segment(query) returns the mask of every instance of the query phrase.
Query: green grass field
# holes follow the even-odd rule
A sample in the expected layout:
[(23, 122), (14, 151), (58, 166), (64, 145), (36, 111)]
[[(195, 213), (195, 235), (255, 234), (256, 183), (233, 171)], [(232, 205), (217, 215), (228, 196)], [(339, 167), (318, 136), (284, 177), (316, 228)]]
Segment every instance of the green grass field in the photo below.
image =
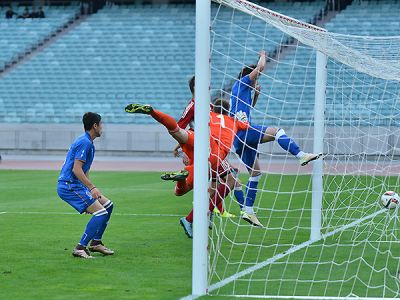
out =
[[(103, 240), (112, 248), (116, 250), (116, 255), (88, 261), (72, 258), (71, 253), (81, 234), (90, 216), (63, 213), (75, 213), (71, 207), (58, 198), (56, 187), (58, 172), (50, 171), (0, 171), (0, 212), (8, 212), (0, 216), (1, 253), (0, 258), (0, 299), (71, 299), (76, 298), (99, 299), (176, 299), (191, 292), (191, 242), (182, 232), (178, 222), (179, 217), (163, 216), (139, 216), (143, 214), (153, 214), (184, 215), (192, 207), (190, 195), (178, 198), (173, 195), (171, 184), (160, 181), (157, 173), (92, 172), (91, 178), (106, 196), (115, 202), (114, 214)], [(20, 214), (24, 212), (36, 212), (39, 214)], [(40, 212), (49, 212), (55, 214), (40, 214)], [(126, 213), (139, 215), (117, 215)]]
[[(110, 172), (92, 172), (91, 178), (104, 194), (114, 201), (116, 207), (103, 241), (117, 252), (113, 257), (98, 257), (89, 261), (73, 258), (70, 253), (80, 237), (89, 217), (79, 215), (68, 205), (58, 198), (56, 191), (57, 171), (0, 171), (0, 236), (1, 244), (0, 267), (0, 299), (99, 299), (177, 299), (191, 293), (191, 240), (186, 237), (178, 223), (179, 217), (187, 214), (192, 204), (192, 194), (181, 197), (173, 196), (173, 184), (160, 181), (158, 173)], [(363, 296), (397, 296), (391, 291), (399, 289), (397, 283), (390, 279), (397, 269), (398, 257), (397, 248), (388, 243), (379, 243), (378, 249), (385, 254), (378, 255), (374, 243), (382, 236), (398, 241), (397, 231), (391, 230), (392, 235), (380, 233), (392, 219), (382, 215), (362, 227), (356, 227), (359, 233), (354, 236), (354, 230), (345, 231), (313, 246), (296, 252), (273, 264), (215, 291), (216, 294), (319, 295), (345, 295), (352, 291)], [(285, 251), (293, 245), (308, 241), (309, 231), (311, 194), (309, 176), (292, 176), (268, 175), (267, 180), (260, 183), (260, 187), (269, 190), (259, 194), (257, 202), (263, 209), (258, 213), (268, 230), (252, 228), (238, 218), (231, 220), (216, 219), (212, 233), (212, 250), (218, 248), (219, 255), (213, 256), (212, 261), (215, 266), (212, 278), (213, 283), (277, 254)], [(375, 202), (382, 186), (395, 188), (398, 184), (398, 178), (374, 179), (330, 176), (327, 186), (337, 190), (339, 181), (346, 189), (338, 202), (333, 193), (331, 201), (336, 201), (338, 209), (332, 220), (352, 220), (364, 215), (367, 211), (356, 211), (349, 214), (350, 199), (371, 204)], [(354, 241), (363, 240), (367, 236), (372, 237), (373, 243), (350, 247)], [(355, 189), (362, 184), (373, 187), (374, 191), (365, 196), (363, 189)], [(238, 207), (228, 200), (226, 204), (230, 211), (238, 214)], [(281, 193), (278, 197), (271, 187), (278, 187)], [(365, 283), (378, 288), (367, 291)], [(316, 261), (320, 264), (299, 264)], [(374, 271), (368, 264), (373, 264), (378, 271)], [(353, 261), (345, 265), (340, 262)], [(160, 214), (153, 217), (147, 214)], [(367, 209), (375, 207), (366, 205)]]

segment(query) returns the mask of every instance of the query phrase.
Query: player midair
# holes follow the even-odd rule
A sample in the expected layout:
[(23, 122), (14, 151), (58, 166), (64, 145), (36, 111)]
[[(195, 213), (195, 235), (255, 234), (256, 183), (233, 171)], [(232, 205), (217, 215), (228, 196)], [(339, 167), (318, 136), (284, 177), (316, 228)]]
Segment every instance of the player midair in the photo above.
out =
[[(251, 224), (262, 227), (262, 225), (256, 216), (253, 207), (256, 197), (258, 183), (262, 175), (257, 153), (258, 145), (260, 144), (276, 140), (283, 149), (299, 159), (300, 165), (305, 166), (310, 162), (321, 157), (322, 154), (315, 154), (302, 152), (294, 140), (287, 136), (285, 132), (282, 128), (271, 127), (253, 124), (251, 118), (251, 113), (252, 109), (256, 104), (260, 91), (260, 87), (257, 82), (259, 75), (264, 69), (266, 62), (266, 55), (265, 51), (260, 51), (257, 65), (252, 65), (244, 67), (239, 74), (232, 88), (231, 97), (231, 107), (230, 114), (233, 118), (238, 112), (242, 112), (247, 116), (250, 126), (248, 130), (239, 132), (235, 139), (234, 144), (235, 151), (245, 165), (249, 173), (250, 177), (246, 186), (246, 196), (245, 200), (242, 189), (235, 189), (235, 196), (241, 207), (242, 218)], [(251, 96), (254, 90), (254, 97)]]
[[(228, 161), (229, 160), (224, 160), (220, 165), (217, 173), (213, 173), (210, 192), (211, 196), (217, 189), (218, 184), (224, 184), (228, 183), (228, 192), (236, 188), (240, 188), (241, 184), (238, 178), (236, 178), (236, 181), (229, 177), (235, 176), (236, 173), (233, 168)], [(188, 129), (194, 131), (195, 99), (195, 76), (192, 76), (188, 82), (189, 88), (192, 95), (191, 99), (185, 108), (180, 118), (177, 123), (180, 128), (184, 129)], [(224, 217), (234, 217), (234, 215), (226, 211), (223, 206), (223, 202), (217, 202), (217, 206), (214, 210), (215, 213)], [(174, 157), (178, 157), (180, 155), (179, 151), (180, 147), (179, 142), (173, 150)], [(183, 151), (182, 158), (183, 162), (186, 166), (189, 164), (187, 155)], [(212, 103), (209, 108), (212, 110)]]
[[(209, 162), (210, 170), (218, 173), (221, 163), (226, 157), (230, 150), (236, 133), (240, 130), (246, 130), (249, 126), (246, 119), (245, 121), (236, 120), (228, 115), (229, 109), (229, 104), (226, 100), (218, 99), (214, 103), (213, 110), (210, 114), (210, 151)], [(174, 175), (172, 179), (176, 180), (175, 195), (183, 195), (193, 189), (194, 161), (194, 138), (195, 134), (193, 131), (180, 128), (174, 118), (160, 111), (153, 109), (150, 105), (130, 104), (124, 110), (129, 113), (138, 113), (151, 115), (157, 121), (166, 127), (169, 133), (180, 145), (183, 151), (188, 157), (189, 161), (189, 165), (185, 166), (185, 171)], [(191, 224), (192, 218), (190, 215), (186, 218), (182, 218), (180, 221), (188, 236), (191, 237)], [(221, 191), (216, 195), (224, 195), (227, 189), (221, 184)]]

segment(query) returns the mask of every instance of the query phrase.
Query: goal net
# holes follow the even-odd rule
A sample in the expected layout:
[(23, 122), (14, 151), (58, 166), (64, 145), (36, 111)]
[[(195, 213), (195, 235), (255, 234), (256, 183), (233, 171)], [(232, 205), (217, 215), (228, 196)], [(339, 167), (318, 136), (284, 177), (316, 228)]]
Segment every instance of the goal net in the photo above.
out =
[[(225, 201), (225, 209), (239, 216), (235, 218), (215, 217), (209, 237), (209, 294), (269, 298), (294, 298), (325, 299), (349, 297), (394, 298), (400, 296), (400, 257), (398, 209), (387, 209), (382, 206), (379, 196), (390, 190), (400, 192), (398, 175), (400, 170), (399, 150), (400, 76), (400, 37), (366, 37), (335, 34), (297, 19), (307, 20), (307, 8), (300, 6), (295, 19), (243, 0), (217, 0), (212, 6), (211, 35), (211, 88), (214, 95), (230, 99), (233, 85), (243, 67), (257, 63), (259, 50), (267, 51), (268, 61), (258, 80), (261, 90), (256, 106), (251, 110), (252, 124), (281, 128), (306, 152), (314, 152), (315, 133), (318, 129), (324, 156), (323, 162), (317, 161), (301, 168), (297, 158), (286, 151), (275, 141), (259, 145), (257, 150), (263, 174), (258, 184), (254, 209), (264, 228), (254, 227), (240, 218), (239, 207), (232, 191)], [(246, 186), (249, 176), (241, 157), (231, 153), (230, 162), (241, 170), (239, 177), (246, 198)], [(325, 98), (319, 112), (316, 106), (315, 90), (324, 83), (316, 74), (318, 70), (326, 75)], [(318, 188), (312, 176), (322, 177), (321, 209), (318, 208)], [(317, 67), (316, 59), (318, 52), (327, 58), (327, 67)], [(321, 226), (312, 222), (312, 218), (320, 218)]]

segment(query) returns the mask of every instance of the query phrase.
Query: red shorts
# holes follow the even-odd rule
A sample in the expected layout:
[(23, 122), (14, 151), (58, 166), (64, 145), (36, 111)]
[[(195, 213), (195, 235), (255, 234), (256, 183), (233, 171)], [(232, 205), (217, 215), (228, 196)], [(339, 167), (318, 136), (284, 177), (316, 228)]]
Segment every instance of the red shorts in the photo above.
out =
[(186, 143), (182, 144), (180, 144), (180, 146), (183, 152), (188, 156), (189, 160), (189, 165), (194, 163), (194, 132), (190, 130), (186, 130), (186, 131), (188, 134), (188, 139)]
[(227, 159), (224, 159), (218, 166), (216, 171), (212, 170), (210, 170), (211, 175), (211, 179), (213, 182), (217, 182), (220, 178), (224, 178), (229, 172), (236, 172), (236, 169), (231, 165)]
[(217, 170), (218, 166), (223, 162), (228, 154), (228, 152), (225, 148), (221, 148), (214, 139), (210, 139), (210, 150), (209, 161), (211, 165), (211, 169), (213, 170)]
[[(225, 177), (232, 168), (229, 162), (225, 159), (228, 153), (225, 149), (219, 147), (215, 139), (210, 138), (210, 153), (209, 157), (210, 169), (211, 177), (213, 181), (216, 181), (217, 177), (221, 178)], [(189, 164), (184, 168), (190, 173), (186, 180), (187, 183), (190, 188), (193, 188), (194, 170), (194, 132), (190, 130), (185, 130), (188, 134), (188, 139), (186, 143), (180, 145), (183, 152), (188, 156), (189, 160)]]

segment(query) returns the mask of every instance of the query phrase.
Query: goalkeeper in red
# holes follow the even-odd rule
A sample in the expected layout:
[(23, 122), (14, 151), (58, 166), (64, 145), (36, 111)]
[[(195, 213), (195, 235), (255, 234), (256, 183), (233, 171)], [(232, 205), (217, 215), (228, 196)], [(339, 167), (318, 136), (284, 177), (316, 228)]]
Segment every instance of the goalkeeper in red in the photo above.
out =
[[(211, 178), (211, 190), (210, 194), (212, 198), (213, 191), (216, 191), (218, 186), (222, 184), (225, 185), (229, 181), (228, 188), (230, 191), (234, 188), (241, 188), (241, 183), (237, 177), (235, 183), (232, 177), (236, 172), (227, 159), (226, 159), (219, 164), (218, 173), (213, 172)], [(195, 100), (195, 76), (193, 75), (188, 82), (189, 87), (192, 96), (191, 99), (185, 108), (180, 118), (177, 122), (178, 126), (183, 129), (187, 129), (188, 126), (190, 131), (194, 131)], [(213, 212), (217, 214), (227, 218), (234, 217), (234, 215), (226, 211), (223, 206), (223, 201), (218, 200), (213, 202), (218, 204), (215, 208)], [(176, 158), (180, 155), (179, 151), (180, 147), (179, 142), (175, 148), (174, 147), (173, 153)], [(186, 154), (182, 153), (182, 158), (184, 165), (190, 165), (189, 160)], [(217, 192), (216, 194), (224, 195), (224, 192)], [(213, 108), (213, 104), (211, 104), (210, 109), (212, 112)], [(175, 172), (172, 172), (168, 175), (173, 176)], [(229, 111), (229, 108), (225, 107), (226, 111)], [(227, 106), (228, 102), (225, 103)]]
[[(257, 83), (258, 77), (265, 67), (266, 59), (265, 51), (260, 51), (257, 65), (246, 66), (241, 71), (232, 88), (231, 97), (231, 107), (230, 114), (232, 117), (236, 116), (240, 113), (246, 115), (250, 125), (249, 130), (239, 132), (235, 139), (234, 144), (235, 151), (245, 165), (248, 170), (250, 177), (246, 187), (246, 199), (244, 199), (242, 190), (235, 189), (235, 196), (239, 201), (242, 211), (242, 218), (253, 225), (263, 227), (254, 213), (253, 207), (256, 197), (258, 183), (261, 177), (261, 171), (258, 159), (258, 145), (264, 143), (276, 140), (282, 148), (297, 158), (302, 166), (306, 165), (310, 162), (321, 157), (322, 153), (318, 154), (306, 153), (301, 150), (294, 140), (287, 136), (283, 129), (279, 128), (257, 125), (251, 122), (251, 112), (257, 101), (261, 87)], [(254, 89), (254, 97), (251, 96)]]
[[(246, 130), (249, 126), (246, 119), (240, 121), (228, 116), (229, 108), (229, 102), (218, 98), (214, 103), (212, 112), (210, 112), (210, 151), (209, 162), (211, 172), (219, 173), (221, 162), (223, 162), (230, 150), (236, 133), (240, 130)], [(157, 121), (166, 127), (170, 135), (179, 143), (182, 150), (189, 158), (189, 165), (185, 167), (185, 172), (174, 173), (174, 178), (168, 178), (176, 181), (175, 195), (183, 195), (193, 189), (194, 161), (194, 132), (190, 130), (185, 130), (179, 127), (174, 118), (160, 111), (153, 109), (150, 105), (130, 104), (124, 108), (127, 113), (138, 113), (151, 115)], [(187, 218), (183, 218), (179, 221), (184, 228), (187, 235), (191, 238), (191, 230), (192, 212)], [(226, 196), (228, 190), (221, 185), (222, 199)], [(242, 119), (242, 116), (239, 112), (238, 119)], [(212, 203), (209, 208), (213, 208)]]
[[(211, 170), (217, 172), (218, 167), (225, 158), (229, 152), (233, 142), (235, 134), (240, 130), (246, 130), (249, 126), (246, 120), (242, 121), (236, 120), (228, 115), (229, 107), (229, 103), (225, 100), (219, 99), (215, 101), (213, 108), (214, 111), (210, 112), (210, 151), (209, 162)], [(194, 131), (181, 129), (174, 118), (160, 111), (153, 109), (150, 105), (130, 104), (124, 108), (127, 113), (138, 113), (151, 115), (157, 121), (166, 127), (170, 135), (179, 143), (182, 150), (189, 158), (189, 165), (185, 167), (189, 174), (183, 174), (181, 175), (187, 177), (185, 181), (177, 181), (175, 192), (178, 195), (183, 195), (193, 188), (194, 135)]]

